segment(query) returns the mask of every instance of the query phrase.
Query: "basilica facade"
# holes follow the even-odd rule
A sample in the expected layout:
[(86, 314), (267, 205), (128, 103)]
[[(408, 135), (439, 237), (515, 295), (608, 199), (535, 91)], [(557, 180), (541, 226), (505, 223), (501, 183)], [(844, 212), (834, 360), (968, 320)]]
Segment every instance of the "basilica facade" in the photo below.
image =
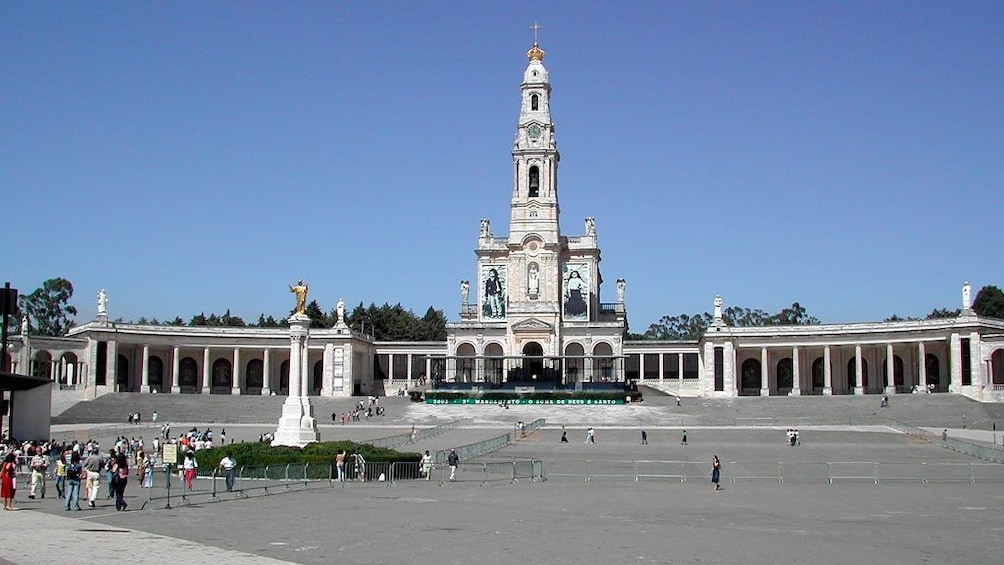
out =
[[(962, 286), (961, 314), (954, 319), (750, 328), (729, 327), (721, 316), (722, 299), (715, 297), (715, 321), (700, 341), (627, 341), (626, 281), (617, 278), (603, 299), (597, 224), (592, 217), (581, 219), (582, 233), (564, 236), (559, 221), (559, 155), (551, 108), (551, 87), (542, 49), (534, 42), (522, 78), (515, 138), (512, 146), (513, 172), (508, 235), (496, 237), (488, 220), (481, 220), (473, 272), (460, 280), (460, 319), (447, 325), (447, 342), (378, 342), (341, 324), (329, 329), (310, 329), (296, 360), (303, 395), (344, 396), (394, 393), (417, 385), (466, 390), (620, 389), (642, 383), (675, 395), (708, 397), (888, 394), (922, 392), (961, 394), (982, 401), (1004, 401), (1004, 320), (981, 317), (972, 312), (968, 283)], [(97, 318), (72, 329), (62, 338), (32, 336), (27, 329), (9, 338), (11, 371), (51, 378), (57, 393), (86, 399), (113, 393), (290, 395), (291, 329), (168, 326), (110, 322), (101, 293)]]

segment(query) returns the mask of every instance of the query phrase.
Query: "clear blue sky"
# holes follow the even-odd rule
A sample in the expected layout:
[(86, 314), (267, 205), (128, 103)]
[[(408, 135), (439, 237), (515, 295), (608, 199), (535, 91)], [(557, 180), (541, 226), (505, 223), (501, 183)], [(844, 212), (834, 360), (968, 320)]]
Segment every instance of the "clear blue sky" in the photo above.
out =
[(342, 296), (348, 305), (399, 303), (421, 315), (431, 305), (457, 320), (460, 279), (474, 279), (479, 218), (490, 218), (496, 236), (507, 235), (520, 82), (536, 19), (553, 88), (552, 112), (561, 159), (559, 190), (563, 234), (580, 235), (584, 217), (594, 215), (602, 253), (603, 301), (615, 301), (614, 279), (626, 278), (630, 329), (640, 332), (663, 315), (709, 311), (716, 291), (730, 304), (776, 311), (796, 300), (824, 322), (869, 321), (959, 307), (961, 283), (1004, 285), (1004, 2), (853, 1), (825, 2), (5, 2), (0, 7), (0, 192), (3, 278), (26, 294), (53, 276), (72, 280), (78, 324), (93, 319), (98, 288), (108, 289), (110, 318), (169, 318), (228, 310), (253, 322), (260, 313), (283, 316), (294, 304), (287, 287), (301, 277), (326, 311)]

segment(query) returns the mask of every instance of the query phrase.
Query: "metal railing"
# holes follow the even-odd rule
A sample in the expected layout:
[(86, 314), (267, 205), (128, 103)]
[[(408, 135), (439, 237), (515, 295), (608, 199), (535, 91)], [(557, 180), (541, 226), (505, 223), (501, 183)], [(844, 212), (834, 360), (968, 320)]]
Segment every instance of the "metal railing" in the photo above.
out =
[[(912, 482), (920, 484), (939, 483), (1004, 483), (1004, 465), (989, 463), (930, 463), (926, 462), (906, 463), (886, 463), (870, 461), (796, 462), (770, 461), (733, 461), (723, 466), (721, 481), (735, 484), (750, 482), (837, 484), (835, 483), (862, 483), (879, 484), (893, 482)], [(674, 482), (706, 482), (710, 480), (710, 464), (706, 461), (602, 460), (559, 459), (547, 461), (547, 479), (575, 479), (587, 482), (598, 480), (620, 480), (634, 482), (653, 480), (666, 480)]]
[[(545, 425), (545, 419), (541, 418), (523, 426), (522, 431), (515, 429), (513, 433), (508, 433), (475, 443), (459, 446), (454, 448), (461, 462), (470, 460), (502, 449), (535, 432)], [(451, 450), (438, 450), (433, 457), (435, 464), (441, 467), (446, 461)]]
[(360, 443), (366, 443), (375, 447), (392, 448), (414, 443), (421, 440), (439, 436), (453, 430), (459, 429), (469, 425), (474, 421), (470, 418), (452, 421), (432, 428), (420, 429), (416, 428), (412, 431), (383, 438), (371, 440), (360, 441)]
[(913, 436), (922, 438), (932, 443), (937, 443), (950, 450), (977, 458), (981, 460), (1000, 464), (1004, 462), (1004, 450), (996, 446), (981, 444), (945, 436), (939, 436), (924, 429), (900, 422), (892, 422), (890, 426)]

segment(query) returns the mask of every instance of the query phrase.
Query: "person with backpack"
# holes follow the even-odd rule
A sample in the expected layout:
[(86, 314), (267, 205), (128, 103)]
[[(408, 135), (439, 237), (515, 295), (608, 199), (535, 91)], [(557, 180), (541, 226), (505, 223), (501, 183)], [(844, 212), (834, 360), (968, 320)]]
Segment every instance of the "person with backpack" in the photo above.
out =
[(81, 481), (84, 472), (79, 453), (74, 450), (70, 455), (70, 461), (65, 467), (65, 483), (66, 487), (65, 494), (64, 510), (69, 512), (72, 503), (74, 511), (80, 511), (81, 509), (79, 504)]

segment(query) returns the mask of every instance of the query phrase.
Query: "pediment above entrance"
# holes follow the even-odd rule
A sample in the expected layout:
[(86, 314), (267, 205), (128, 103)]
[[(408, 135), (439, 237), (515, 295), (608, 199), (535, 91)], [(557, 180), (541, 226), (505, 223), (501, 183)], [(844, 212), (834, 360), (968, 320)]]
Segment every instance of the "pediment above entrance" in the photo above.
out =
[(553, 329), (553, 325), (536, 318), (530, 318), (516, 323), (512, 327), (513, 331), (526, 330), (549, 330)]

